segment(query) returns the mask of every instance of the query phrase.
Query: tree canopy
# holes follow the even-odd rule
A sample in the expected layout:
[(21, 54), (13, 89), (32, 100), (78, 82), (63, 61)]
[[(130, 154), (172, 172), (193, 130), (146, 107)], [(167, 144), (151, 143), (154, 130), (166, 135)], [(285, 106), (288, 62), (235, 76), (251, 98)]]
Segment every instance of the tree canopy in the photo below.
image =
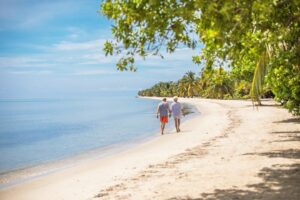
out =
[(300, 1), (295, 0), (184, 0), (104, 0), (101, 5), (102, 13), (114, 22), (112, 29), (114, 40), (105, 42), (104, 50), (107, 55), (120, 54), (124, 56), (117, 62), (117, 68), (121, 70), (135, 70), (135, 54), (145, 58), (150, 55), (162, 56), (164, 50), (172, 54), (180, 45), (195, 49), (199, 43), (205, 44), (197, 56), (192, 57), (194, 62), (209, 68), (228, 66), (236, 77), (242, 81), (250, 79), (252, 83), (250, 96), (255, 100), (259, 101), (259, 96), (263, 89), (263, 83), (271, 88), (277, 99), (293, 113), (300, 115)]

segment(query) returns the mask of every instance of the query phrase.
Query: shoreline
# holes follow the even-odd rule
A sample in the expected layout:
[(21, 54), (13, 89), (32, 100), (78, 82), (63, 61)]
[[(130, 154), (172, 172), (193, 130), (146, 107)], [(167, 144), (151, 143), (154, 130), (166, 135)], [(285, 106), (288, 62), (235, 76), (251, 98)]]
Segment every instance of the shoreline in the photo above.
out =
[(251, 101), (229, 100), (179, 99), (179, 102), (188, 102), (193, 104), (201, 111), (201, 115), (196, 116), (182, 124), (182, 133), (167, 134), (138, 145), (133, 148), (99, 160), (94, 160), (72, 167), (67, 170), (55, 173), (0, 191), (0, 198), (13, 200), (58, 199), (86, 199), (90, 200), (95, 199), (248, 199), (289, 199), (294, 200), (299, 199), (300, 195), (298, 182), (300, 177), (299, 162), (300, 155), (299, 138), (300, 130), (299, 126), (300, 120), (290, 115), (286, 110), (274, 105), (274, 101), (266, 101), (267, 106), (261, 107), (257, 110), (253, 109)]
[(84, 162), (89, 162), (92, 160), (99, 160), (119, 153), (128, 149), (133, 148), (137, 145), (152, 139), (158, 135), (154, 135), (152, 136), (147, 136), (139, 138), (135, 141), (131, 140), (109, 145), (102, 147), (97, 148), (74, 155), (55, 160), (35, 165), (14, 170), (8, 172), (4, 172), (0, 174), (0, 190), (5, 189), (29, 182), (38, 178), (50, 175), (54, 173), (60, 172), (81, 164)]
[[(51, 161), (47, 161), (43, 163), (14, 170), (6, 172), (0, 173), (0, 191), (4, 189), (8, 189), (12, 187), (32, 181), (36, 179), (50, 175), (54, 173), (60, 172), (81, 164), (84, 162), (89, 162), (92, 160), (100, 160), (131, 149), (150, 141), (160, 136), (159, 131), (155, 131), (151, 136), (141, 136), (132, 140), (128, 140), (121, 142), (93, 149), (74, 155)], [(186, 115), (183, 120), (183, 123), (199, 114), (195, 107), (191, 104), (186, 104), (193, 112)], [(137, 97), (144, 99), (159, 100), (158, 98), (144, 97)], [(165, 130), (168, 132), (173, 132), (176, 130), (170, 127)], [(170, 120), (171, 126), (173, 125), (173, 121)], [(159, 121), (158, 124), (159, 127)]]

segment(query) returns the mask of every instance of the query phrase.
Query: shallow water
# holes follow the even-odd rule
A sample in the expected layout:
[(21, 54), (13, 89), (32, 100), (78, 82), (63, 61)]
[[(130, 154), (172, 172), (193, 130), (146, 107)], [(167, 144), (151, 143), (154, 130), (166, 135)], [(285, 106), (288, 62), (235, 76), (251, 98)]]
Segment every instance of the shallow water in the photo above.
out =
[(116, 146), (125, 142), (132, 142), (154, 136), (159, 130), (159, 123), (155, 116), (155, 111), (158, 101), (154, 100), (135, 98), (135, 93), (129, 92), (104, 94), (91, 97), (68, 98), (60, 99), (51, 98), (43, 99), (34, 98), (30, 99), (0, 99), (0, 173), (7, 173), (7, 172), (38, 165), (62, 159), (84, 153), (95, 149), (108, 147), (113, 145)]

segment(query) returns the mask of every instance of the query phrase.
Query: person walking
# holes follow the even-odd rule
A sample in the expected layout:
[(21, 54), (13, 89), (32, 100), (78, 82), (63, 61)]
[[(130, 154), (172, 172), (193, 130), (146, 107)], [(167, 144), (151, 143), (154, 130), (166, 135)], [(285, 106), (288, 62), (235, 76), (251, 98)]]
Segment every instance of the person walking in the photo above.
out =
[(168, 103), (166, 98), (163, 98), (161, 104), (160, 102), (157, 108), (157, 118), (160, 117), (161, 133), (162, 136), (164, 133), (164, 131), (166, 123), (168, 123), (168, 113), (170, 117), (171, 115), (171, 111)]
[(180, 132), (180, 120), (182, 111), (181, 110), (181, 105), (178, 101), (178, 97), (176, 96), (175, 95), (173, 99), (174, 101), (171, 105), (171, 111), (173, 115), (174, 120), (177, 133), (178, 132)]

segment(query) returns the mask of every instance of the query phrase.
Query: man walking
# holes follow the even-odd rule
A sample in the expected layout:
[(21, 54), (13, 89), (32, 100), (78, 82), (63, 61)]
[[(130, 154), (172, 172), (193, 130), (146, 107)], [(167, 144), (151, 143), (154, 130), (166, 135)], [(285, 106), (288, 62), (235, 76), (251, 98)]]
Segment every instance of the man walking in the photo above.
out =
[(163, 98), (161, 103), (158, 105), (157, 110), (157, 119), (160, 115), (161, 131), (161, 135), (165, 134), (164, 133), (164, 131), (166, 123), (168, 123), (168, 113), (170, 117), (171, 115), (170, 116), (171, 111), (169, 107), (169, 105), (166, 98)]
[(173, 115), (174, 120), (177, 133), (178, 132), (180, 132), (180, 126), (181, 110), (181, 105), (178, 101), (178, 97), (176, 96), (175, 95), (173, 99), (174, 101), (171, 106), (171, 111)]

